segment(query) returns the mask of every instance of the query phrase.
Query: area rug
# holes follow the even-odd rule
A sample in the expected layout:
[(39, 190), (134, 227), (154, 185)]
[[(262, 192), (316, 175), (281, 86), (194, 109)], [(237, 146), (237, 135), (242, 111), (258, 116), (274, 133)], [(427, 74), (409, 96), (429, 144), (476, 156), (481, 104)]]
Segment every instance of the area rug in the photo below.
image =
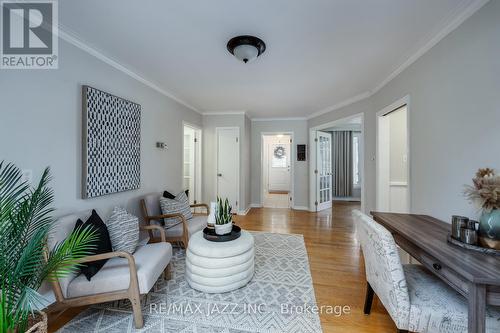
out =
[(252, 232), (255, 239), (255, 276), (248, 285), (235, 291), (219, 294), (210, 294), (199, 292), (190, 288), (184, 277), (185, 267), (185, 252), (181, 249), (174, 249), (172, 278), (168, 281), (160, 279), (143, 301), (144, 328), (138, 330), (134, 329), (131, 307), (128, 300), (119, 301), (92, 306), (80, 314), (58, 331), (62, 333), (87, 332), (182, 332), (205, 333), (272, 332), (302, 333), (322, 332), (318, 313), (312, 310), (316, 304), (306, 249), (302, 235), (298, 235)]

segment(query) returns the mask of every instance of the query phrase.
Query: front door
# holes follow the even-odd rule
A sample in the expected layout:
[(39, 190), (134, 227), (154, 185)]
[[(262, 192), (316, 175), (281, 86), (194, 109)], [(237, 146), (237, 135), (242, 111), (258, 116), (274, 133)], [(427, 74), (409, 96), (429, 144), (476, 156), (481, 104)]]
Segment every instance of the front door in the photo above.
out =
[(238, 213), (239, 183), (239, 171), (240, 167), (239, 162), (239, 128), (217, 128), (217, 195), (223, 199), (228, 198), (234, 213)]
[(283, 137), (276, 137), (270, 144), (268, 148), (268, 192), (289, 193), (290, 191), (290, 140), (289, 136)]
[(315, 172), (316, 176), (316, 210), (319, 211), (333, 207), (332, 206), (332, 160), (331, 156), (332, 144), (331, 145), (332, 137), (331, 133), (317, 131), (315, 140), (316, 144), (317, 159)]

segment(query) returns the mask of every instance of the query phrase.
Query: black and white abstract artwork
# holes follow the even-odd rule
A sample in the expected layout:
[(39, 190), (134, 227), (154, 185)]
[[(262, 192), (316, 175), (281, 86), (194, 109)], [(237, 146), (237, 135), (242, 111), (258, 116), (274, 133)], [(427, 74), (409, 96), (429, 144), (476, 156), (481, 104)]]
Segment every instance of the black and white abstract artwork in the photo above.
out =
[(82, 100), (83, 104), (83, 160), (82, 198), (91, 198), (113, 193), (136, 189), (140, 188), (140, 147), (141, 105), (88, 86), (83, 86)]

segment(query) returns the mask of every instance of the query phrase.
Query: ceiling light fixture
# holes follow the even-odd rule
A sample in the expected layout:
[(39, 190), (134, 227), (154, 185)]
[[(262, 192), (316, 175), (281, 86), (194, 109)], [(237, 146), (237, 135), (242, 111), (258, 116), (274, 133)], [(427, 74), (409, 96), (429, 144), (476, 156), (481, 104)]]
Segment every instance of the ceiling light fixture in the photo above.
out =
[(266, 46), (264, 42), (260, 39), (256, 37), (247, 35), (239, 36), (233, 38), (227, 43), (227, 47), (228, 51), (232, 54), (238, 59), (246, 63), (250, 62), (254, 60), (259, 56), (266, 50)]

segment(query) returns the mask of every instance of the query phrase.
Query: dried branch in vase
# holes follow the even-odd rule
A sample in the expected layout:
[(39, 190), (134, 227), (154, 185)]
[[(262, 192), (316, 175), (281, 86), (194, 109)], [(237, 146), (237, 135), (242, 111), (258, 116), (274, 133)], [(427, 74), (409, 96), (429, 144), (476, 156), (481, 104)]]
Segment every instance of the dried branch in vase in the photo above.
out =
[(472, 179), (474, 186), (466, 185), (464, 193), (466, 197), (484, 211), (489, 212), (495, 209), (500, 209), (500, 175), (496, 174), (495, 170), (487, 168), (477, 170), (476, 177)]

